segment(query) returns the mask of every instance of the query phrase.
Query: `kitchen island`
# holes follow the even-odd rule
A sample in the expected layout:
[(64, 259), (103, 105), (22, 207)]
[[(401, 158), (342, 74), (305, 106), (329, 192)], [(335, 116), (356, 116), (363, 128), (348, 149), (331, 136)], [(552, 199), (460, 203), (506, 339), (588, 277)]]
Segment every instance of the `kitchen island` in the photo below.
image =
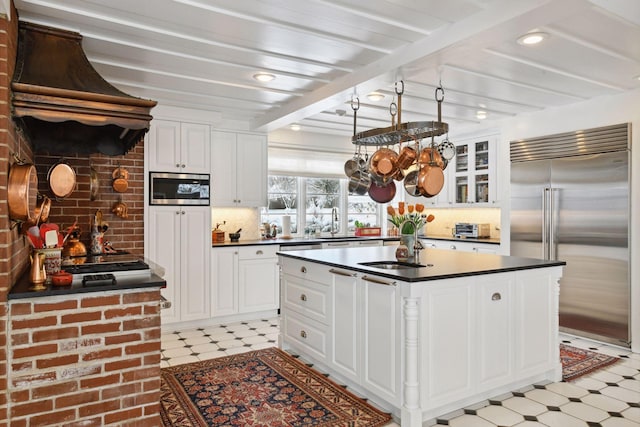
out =
[(374, 247), (280, 252), (282, 321), (279, 346), (301, 356), (338, 381), (400, 419), (403, 426), (420, 427), (423, 422), (458, 408), (543, 380), (558, 381), (561, 377), (558, 334), (558, 308), (559, 282), (564, 262), (429, 249), (424, 250), (408, 263), (396, 264), (394, 247)]

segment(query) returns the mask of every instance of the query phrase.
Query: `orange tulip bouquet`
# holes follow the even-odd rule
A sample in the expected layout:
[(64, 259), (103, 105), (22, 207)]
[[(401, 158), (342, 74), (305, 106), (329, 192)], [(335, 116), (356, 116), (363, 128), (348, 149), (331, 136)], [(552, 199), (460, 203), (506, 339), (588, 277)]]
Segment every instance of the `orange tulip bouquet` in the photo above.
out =
[(397, 210), (391, 205), (387, 206), (388, 219), (395, 227), (399, 229), (401, 234), (414, 234), (416, 226), (419, 229), (423, 227), (426, 223), (431, 222), (435, 219), (434, 215), (424, 213), (424, 205), (419, 203), (405, 205), (405, 202), (399, 202)]

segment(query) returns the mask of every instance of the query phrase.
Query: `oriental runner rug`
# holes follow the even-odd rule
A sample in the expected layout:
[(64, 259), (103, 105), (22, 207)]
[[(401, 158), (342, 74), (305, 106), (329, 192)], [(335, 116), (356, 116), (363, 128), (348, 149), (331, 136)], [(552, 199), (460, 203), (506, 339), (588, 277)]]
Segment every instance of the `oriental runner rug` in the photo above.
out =
[(332, 426), (379, 427), (389, 422), (391, 418), (389, 414), (381, 412), (282, 350), (276, 347), (162, 369), (160, 416), (164, 427), (253, 426), (285, 427), (290, 426), (310, 426), (327, 427)]
[(572, 381), (582, 376), (593, 372), (597, 370), (613, 364), (619, 361), (619, 358), (562, 344), (560, 344), (560, 356), (563, 368), (563, 381)]

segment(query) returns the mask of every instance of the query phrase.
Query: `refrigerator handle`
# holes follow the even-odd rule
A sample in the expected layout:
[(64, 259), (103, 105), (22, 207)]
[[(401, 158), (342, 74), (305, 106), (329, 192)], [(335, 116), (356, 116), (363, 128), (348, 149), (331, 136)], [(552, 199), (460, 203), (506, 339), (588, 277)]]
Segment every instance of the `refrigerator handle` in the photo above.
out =
[(550, 259), (549, 237), (550, 213), (550, 208), (549, 204), (550, 196), (551, 189), (548, 187), (543, 188), (542, 201), (542, 237), (543, 259), (548, 260)]
[(550, 188), (549, 197), (549, 246), (549, 260), (557, 260), (557, 256), (556, 225), (556, 213), (555, 200), (558, 190), (557, 188)]

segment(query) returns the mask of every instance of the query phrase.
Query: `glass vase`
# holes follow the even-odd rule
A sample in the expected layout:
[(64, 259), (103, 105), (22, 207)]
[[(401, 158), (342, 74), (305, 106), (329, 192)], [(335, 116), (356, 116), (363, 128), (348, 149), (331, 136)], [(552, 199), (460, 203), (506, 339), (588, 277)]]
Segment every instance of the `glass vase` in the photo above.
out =
[(408, 253), (409, 257), (410, 257), (414, 256), (415, 238), (416, 237), (412, 234), (401, 234), (400, 237), (400, 245), (405, 245), (408, 249)]

